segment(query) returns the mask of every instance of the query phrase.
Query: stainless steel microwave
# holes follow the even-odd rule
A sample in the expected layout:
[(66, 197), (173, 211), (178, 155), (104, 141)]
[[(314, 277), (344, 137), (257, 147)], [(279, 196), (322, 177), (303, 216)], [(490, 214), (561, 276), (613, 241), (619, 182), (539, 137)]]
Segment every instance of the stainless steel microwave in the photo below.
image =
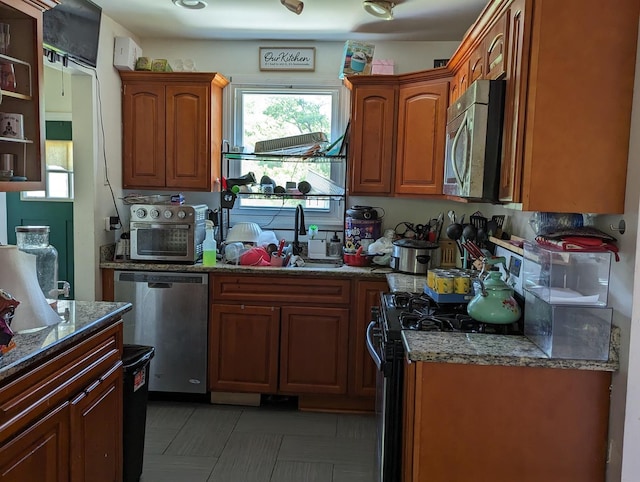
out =
[(208, 207), (204, 205), (181, 205), (135, 204), (131, 206), (130, 231), (130, 255), (132, 260), (145, 261), (174, 262), (192, 264), (196, 263), (202, 256), (202, 245), (205, 235), (205, 223)]
[(494, 202), (498, 200), (504, 109), (504, 100), (505, 80), (484, 80), (480, 79), (474, 82), (447, 110), (444, 193), (456, 196)]

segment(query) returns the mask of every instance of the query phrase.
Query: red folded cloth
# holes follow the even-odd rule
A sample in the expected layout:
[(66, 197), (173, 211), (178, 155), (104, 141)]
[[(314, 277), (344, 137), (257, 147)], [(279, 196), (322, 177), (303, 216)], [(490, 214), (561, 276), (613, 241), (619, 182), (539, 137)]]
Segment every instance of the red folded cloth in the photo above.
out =
[(614, 243), (606, 241), (598, 237), (576, 236), (566, 236), (559, 239), (550, 239), (544, 236), (537, 236), (536, 240), (539, 244), (547, 246), (555, 247), (564, 251), (586, 251), (603, 252), (608, 251), (613, 252), (616, 262), (620, 260), (618, 253), (618, 248)]

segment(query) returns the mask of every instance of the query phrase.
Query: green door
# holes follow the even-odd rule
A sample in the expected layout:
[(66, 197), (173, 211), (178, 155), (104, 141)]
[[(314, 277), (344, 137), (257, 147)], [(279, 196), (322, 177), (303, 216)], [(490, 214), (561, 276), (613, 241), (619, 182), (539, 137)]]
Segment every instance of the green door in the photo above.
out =
[[(73, 248), (73, 201), (54, 200), (49, 201), (21, 200), (19, 191), (6, 194), (7, 210), (7, 217), (8, 243), (16, 245), (15, 226), (38, 225), (50, 226), (50, 232), (49, 243), (55, 247), (58, 252), (58, 279), (68, 281), (71, 286), (70, 298), (73, 298), (74, 279)], [(46, 140), (71, 140), (71, 122), (65, 121), (46, 121)]]

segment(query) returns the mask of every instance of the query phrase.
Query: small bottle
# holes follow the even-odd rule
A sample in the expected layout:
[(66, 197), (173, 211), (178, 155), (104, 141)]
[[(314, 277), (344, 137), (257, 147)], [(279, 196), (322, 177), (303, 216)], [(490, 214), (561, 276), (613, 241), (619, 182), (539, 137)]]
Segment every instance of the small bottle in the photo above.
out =
[(330, 240), (328, 250), (328, 255), (331, 257), (342, 257), (342, 247), (341, 242), (338, 236), (336, 231), (333, 236)]
[(205, 238), (203, 242), (203, 266), (216, 266), (217, 245), (216, 241), (214, 237), (213, 228), (213, 222), (210, 220), (205, 220), (206, 232)]

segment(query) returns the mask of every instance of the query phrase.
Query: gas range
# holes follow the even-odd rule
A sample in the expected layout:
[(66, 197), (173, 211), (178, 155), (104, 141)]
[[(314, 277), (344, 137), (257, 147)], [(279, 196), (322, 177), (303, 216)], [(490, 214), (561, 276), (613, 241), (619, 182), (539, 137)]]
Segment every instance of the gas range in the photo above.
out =
[(481, 333), (515, 335), (522, 335), (523, 333), (519, 323), (503, 325), (478, 322), (467, 315), (466, 304), (448, 304), (438, 303), (425, 294), (417, 294), (405, 292), (393, 292), (381, 294), (381, 307), (384, 329), (389, 339), (399, 339), (402, 330), (446, 332)]

